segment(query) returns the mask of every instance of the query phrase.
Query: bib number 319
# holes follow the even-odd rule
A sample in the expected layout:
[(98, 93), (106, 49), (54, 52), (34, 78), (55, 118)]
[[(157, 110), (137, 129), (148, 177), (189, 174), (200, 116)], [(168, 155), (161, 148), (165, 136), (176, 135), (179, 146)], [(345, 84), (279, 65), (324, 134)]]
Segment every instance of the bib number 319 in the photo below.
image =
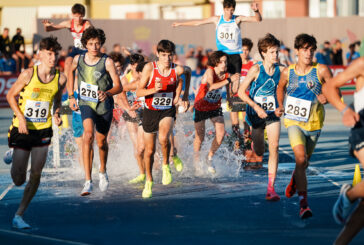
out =
[(49, 102), (47, 101), (37, 101), (27, 100), (25, 108), (24, 115), (27, 121), (34, 122), (47, 122), (49, 110)]

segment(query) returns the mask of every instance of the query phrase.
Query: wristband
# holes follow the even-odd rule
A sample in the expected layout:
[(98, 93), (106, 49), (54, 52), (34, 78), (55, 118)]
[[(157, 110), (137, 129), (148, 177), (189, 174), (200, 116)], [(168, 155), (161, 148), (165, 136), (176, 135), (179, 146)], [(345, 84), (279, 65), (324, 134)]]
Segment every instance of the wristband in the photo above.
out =
[(350, 108), (348, 104), (340, 113), (342, 114), (340, 115), (344, 115), (345, 112)]
[(74, 99), (75, 98), (74, 94), (70, 95), (69, 94), (68, 99)]
[(228, 80), (228, 84), (230, 84), (232, 81), (230, 77), (226, 79)]
[(106, 96), (108, 97), (112, 97), (112, 94), (109, 92), (105, 92)]

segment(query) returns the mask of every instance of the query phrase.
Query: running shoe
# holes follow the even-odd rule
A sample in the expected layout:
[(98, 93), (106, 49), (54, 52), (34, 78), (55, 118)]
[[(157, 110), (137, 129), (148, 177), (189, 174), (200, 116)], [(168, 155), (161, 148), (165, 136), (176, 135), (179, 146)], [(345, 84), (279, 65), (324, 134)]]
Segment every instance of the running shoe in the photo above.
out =
[(313, 216), (311, 209), (307, 206), (305, 207), (301, 207), (300, 210), (299, 215), (301, 219), (305, 219)]
[(23, 216), (15, 215), (12, 221), (12, 224), (13, 228), (20, 229), (29, 229), (32, 227), (24, 221), (22, 217)]
[(346, 194), (347, 192), (351, 187), (352, 186), (348, 184), (344, 184), (341, 188), (339, 196), (333, 207), (333, 216), (337, 224), (344, 224), (354, 209), (355, 209), (357, 202), (351, 202), (348, 198)]
[(175, 168), (177, 172), (181, 172), (183, 169), (183, 163), (180, 158), (176, 155), (173, 157), (173, 161)]
[(296, 192), (296, 184), (294, 176), (294, 172), (293, 170), (292, 176), (290, 182), (287, 186), (285, 190), (285, 195), (288, 199), (289, 198), (293, 197)]
[(280, 196), (276, 193), (274, 189), (272, 190), (267, 190), (266, 197), (265, 196), (266, 200), (271, 201), (278, 201), (280, 200)]
[(104, 173), (99, 172), (99, 187), (102, 192), (106, 191), (108, 189), (109, 183), (108, 177), (106, 172)]
[(6, 151), (3, 157), (3, 161), (7, 164), (11, 164), (13, 159), (13, 150), (15, 149), (11, 148), (7, 151)]
[(172, 181), (172, 177), (169, 165), (163, 165), (162, 170), (163, 174), (162, 179), (162, 184), (165, 185), (169, 185)]
[(212, 160), (208, 160), (207, 158), (206, 163), (208, 167), (207, 169), (209, 173), (210, 172), (211, 174), (215, 174), (216, 172), (216, 170), (212, 163)]
[(152, 193), (153, 181), (148, 181), (148, 179), (145, 183), (145, 185), (144, 189), (142, 193), (142, 197), (145, 198), (150, 198), (152, 197)]
[(145, 174), (141, 174), (129, 181), (130, 184), (134, 184), (141, 183), (145, 181), (146, 176)]
[(92, 191), (93, 187), (93, 186), (91, 181), (86, 181), (84, 185), (80, 195), (83, 196), (90, 195)]

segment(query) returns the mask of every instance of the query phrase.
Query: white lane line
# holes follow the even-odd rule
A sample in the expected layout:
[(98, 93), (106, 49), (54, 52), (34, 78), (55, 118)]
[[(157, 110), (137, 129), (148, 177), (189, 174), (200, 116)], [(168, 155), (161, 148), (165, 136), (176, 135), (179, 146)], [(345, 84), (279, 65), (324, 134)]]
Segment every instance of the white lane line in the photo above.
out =
[(15, 185), (13, 183), (11, 184), (1, 193), (0, 198), (0, 202), (5, 196)]
[[(341, 185), (333, 180), (322, 174), (317, 168), (310, 166), (309, 168), (315, 172), (316, 172), (317, 175), (324, 178), (329, 182), (334, 185), (340, 188), (341, 188)], [(280, 151), (287, 155), (295, 162), (295, 158), (290, 155), (288, 151), (285, 150), (280, 147), (279, 146), (279, 151)]]
[(78, 242), (61, 239), (44, 236), (32, 234), (25, 233), (14, 231), (2, 229), (0, 229), (0, 232), (26, 237), (36, 238), (46, 240), (52, 242), (58, 242), (64, 244), (84, 245), (87, 245), (87, 243)]

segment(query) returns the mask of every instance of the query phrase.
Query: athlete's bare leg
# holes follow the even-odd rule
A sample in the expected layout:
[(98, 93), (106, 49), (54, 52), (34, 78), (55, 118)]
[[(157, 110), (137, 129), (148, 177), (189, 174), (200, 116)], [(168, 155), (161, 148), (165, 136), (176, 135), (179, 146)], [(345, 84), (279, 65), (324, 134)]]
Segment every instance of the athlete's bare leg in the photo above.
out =
[(162, 154), (163, 158), (163, 165), (168, 165), (169, 163), (169, 154), (171, 145), (169, 141), (169, 137), (172, 133), (174, 121), (175, 120), (171, 117), (164, 117), (159, 123), (159, 129), (158, 136)]
[(155, 145), (156, 137), (156, 133), (150, 133), (144, 132), (144, 142), (145, 146), (144, 155), (144, 160), (146, 172), (146, 179), (149, 181), (153, 181), (152, 170), (154, 161)]
[[(45, 164), (47, 157), (48, 150), (48, 146), (43, 146), (41, 147), (33, 147), (30, 153), (31, 155), (31, 165), (29, 181), (25, 187), (23, 197), (20, 204), (16, 214), (22, 216), (37, 191), (38, 187), (39, 187), (42, 170)], [(26, 170), (28, 162), (24, 163), (24, 159), (22, 165), (25, 165), (21, 167), (21, 174), (26, 178)], [(29, 153), (23, 152), (22, 155), (29, 159)], [(18, 160), (16, 156), (14, 159), (16, 161)], [(19, 165), (19, 161), (15, 164)], [(14, 157), (16, 153), (14, 150)], [(20, 182), (14, 184), (20, 184)], [(13, 175), (13, 168), (12, 173)], [(25, 156), (28, 155), (28, 157)]]
[(293, 153), (294, 151), (296, 165), (295, 170), (295, 179), (298, 193), (299, 192), (306, 192), (307, 190), (307, 186), (306, 169), (308, 166), (308, 159), (304, 145), (300, 144), (294, 147), (293, 148)]
[(140, 172), (140, 174), (145, 174), (146, 169), (145, 171), (144, 153), (145, 148), (144, 137), (144, 131), (141, 125), (139, 127), (138, 125), (137, 140), (137, 152), (136, 157), (137, 159)]
[(201, 146), (204, 140), (205, 134), (205, 120), (201, 120), (203, 121), (196, 122), (194, 123), (195, 129), (195, 136), (193, 145), (194, 147), (194, 159), (195, 163), (199, 162), (200, 160), (200, 154)]
[(104, 134), (100, 133), (96, 131), (96, 142), (98, 147), (100, 160), (100, 167), (99, 172), (101, 173), (105, 173), (106, 171), (106, 166), (108, 155), (108, 146), (107, 137), (108, 133)]
[(88, 118), (83, 121), (84, 132), (83, 135), (83, 141), (82, 152), (84, 167), (85, 173), (85, 177), (86, 181), (91, 180), (92, 166), (92, 160), (91, 156), (92, 146), (94, 139), (94, 124), (92, 120), (93, 119)]
[(211, 118), (211, 120), (215, 128), (215, 137), (213, 141), (212, 142), (210, 150), (208, 154), (208, 159), (211, 159), (220, 146), (222, 142), (225, 135), (224, 118), (221, 116), (217, 117)]
[(268, 175), (272, 182), (270, 187), (274, 187), (274, 184), (277, 172), (278, 164), (278, 158), (279, 156), (278, 151), (280, 134), (280, 130), (281, 126), (280, 121), (269, 124), (269, 125), (266, 126), (267, 133), (269, 146), (269, 150), (268, 169)]

